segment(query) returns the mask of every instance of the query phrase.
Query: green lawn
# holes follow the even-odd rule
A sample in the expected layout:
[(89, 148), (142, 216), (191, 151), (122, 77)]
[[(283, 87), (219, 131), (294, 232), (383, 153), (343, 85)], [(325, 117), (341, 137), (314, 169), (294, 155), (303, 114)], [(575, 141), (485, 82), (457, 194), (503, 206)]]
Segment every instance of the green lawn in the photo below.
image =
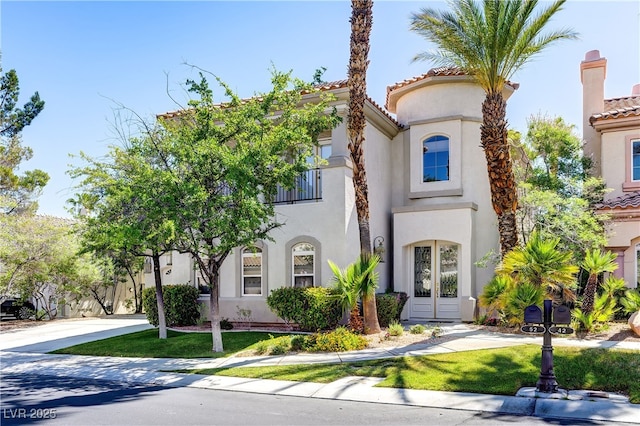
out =
[[(340, 364), (291, 365), (281, 366), (230, 368), (180, 371), (190, 373), (327, 383), (346, 376), (368, 376), (381, 377), (385, 379), (379, 386), (402, 388), (512, 395), (521, 387), (536, 386), (541, 362), (541, 348), (537, 345), (524, 345), (513, 347), (471, 351)], [(261, 332), (223, 332), (224, 354), (211, 353), (211, 335), (207, 333), (182, 333), (169, 331), (169, 338), (165, 340), (157, 339), (157, 330), (147, 330), (140, 332), (111, 338), (59, 350), (53, 353), (107, 356), (186, 358), (219, 357), (227, 356), (247, 349), (259, 341), (270, 339), (270, 334)], [(632, 403), (640, 403), (640, 353), (636, 351), (557, 347), (554, 350), (554, 371), (560, 386), (566, 389), (585, 389), (618, 392), (629, 396)]]
[(270, 334), (265, 332), (222, 332), (224, 353), (212, 353), (212, 338), (211, 333), (185, 333), (168, 330), (168, 339), (159, 339), (157, 328), (143, 331), (105, 339), (78, 345), (54, 351), (51, 353), (60, 354), (87, 355), (125, 357), (172, 358), (215, 358), (229, 356), (246, 349), (259, 341), (270, 339)]
[[(521, 387), (535, 387), (541, 364), (541, 347), (536, 345), (524, 345), (514, 347), (481, 350), (340, 364), (292, 365), (265, 367), (222, 368), (218, 369), (181, 371), (189, 373), (327, 383), (346, 376), (369, 376), (386, 378), (377, 386), (415, 389), (512, 395)], [(632, 403), (640, 403), (640, 353), (632, 351), (560, 347), (554, 349), (554, 372), (561, 387), (565, 389), (584, 389), (617, 392), (628, 395)]]

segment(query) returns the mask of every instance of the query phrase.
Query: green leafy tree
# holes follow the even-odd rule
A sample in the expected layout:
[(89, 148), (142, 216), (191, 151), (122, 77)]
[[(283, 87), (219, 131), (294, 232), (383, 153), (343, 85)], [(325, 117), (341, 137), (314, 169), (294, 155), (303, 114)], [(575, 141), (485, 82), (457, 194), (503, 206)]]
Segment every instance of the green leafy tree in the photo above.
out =
[[(336, 111), (327, 114), (329, 98), (327, 94), (317, 92), (309, 84), (274, 70), (272, 76), (272, 91), (241, 100), (222, 80), (217, 79), (229, 101), (223, 104), (215, 103), (206, 78), (201, 74), (200, 81), (188, 81), (189, 91), (196, 95), (187, 108), (167, 117), (160, 118), (164, 133), (160, 139), (152, 135), (139, 139), (140, 145), (136, 147), (153, 169), (149, 182), (162, 187), (162, 193), (155, 197), (165, 220), (175, 225), (175, 249), (191, 254), (210, 290), (210, 315), (212, 327), (213, 352), (223, 351), (220, 323), (219, 295), (220, 291), (220, 268), (234, 248), (252, 245), (259, 240), (268, 240), (272, 230), (282, 225), (276, 218), (273, 202), (279, 187), (293, 188), (297, 177), (310, 167), (306, 161), (320, 133), (335, 126), (340, 121)], [(317, 96), (317, 102), (302, 102), (302, 95)]]
[(16, 296), (24, 300), (30, 298), (34, 299), (36, 308), (44, 312), (37, 318), (42, 319), (45, 315), (53, 319), (57, 314), (58, 299), (63, 299), (65, 294), (74, 288), (76, 272), (76, 241), (71, 232), (71, 225), (65, 220), (46, 216), (24, 215), (0, 215), (0, 294)]
[(33, 154), (32, 149), (21, 144), (21, 133), (44, 108), (44, 101), (40, 99), (38, 92), (34, 93), (28, 102), (21, 108), (17, 107), (19, 95), (19, 80), (15, 70), (9, 70), (6, 74), (2, 74), (2, 69), (0, 65), (0, 212), (7, 213), (14, 213), (37, 208), (36, 198), (49, 179), (48, 174), (38, 169), (27, 171), (22, 175), (18, 174), (19, 165), (31, 158)]
[(70, 176), (81, 179), (77, 186), (78, 194), (70, 201), (79, 220), (79, 230), (83, 251), (92, 253), (96, 256), (121, 256), (120, 262), (126, 262), (131, 265), (134, 257), (148, 257), (152, 260), (159, 322), (159, 338), (166, 339), (167, 333), (160, 267), (160, 257), (172, 249), (175, 238), (175, 222), (165, 214), (165, 207), (175, 202), (168, 191), (171, 186), (171, 176), (161, 170), (151, 148), (162, 141), (164, 135), (161, 129), (142, 126), (140, 132), (145, 134), (140, 138), (131, 138), (124, 147), (111, 147), (104, 160), (95, 160), (81, 153), (80, 157), (87, 163), (69, 170)]
[(558, 0), (537, 12), (538, 0), (485, 0), (480, 3), (473, 0), (456, 0), (450, 2), (451, 11), (443, 11), (427, 8), (413, 14), (411, 20), (411, 29), (435, 45), (436, 50), (418, 54), (413, 60), (430, 60), (441, 66), (456, 67), (473, 77), (486, 93), (482, 108), (483, 120), (481, 127), (481, 144), (485, 152), (493, 207), (498, 219), (498, 225), (502, 257), (518, 245), (516, 210), (518, 205), (516, 181), (513, 173), (507, 135), (506, 104), (502, 93), (506, 84), (520, 68), (550, 45), (560, 40), (576, 38), (576, 34), (569, 30), (558, 30), (547, 33), (542, 32), (549, 22), (562, 8), (565, 0)]
[(528, 130), (524, 138), (517, 132), (510, 132), (510, 142), (515, 174), (518, 184), (520, 204), (518, 219), (520, 237), (525, 243), (530, 234), (535, 230), (544, 238), (560, 238), (559, 247), (563, 250), (574, 252), (574, 262), (581, 262), (589, 248), (603, 246), (606, 242), (605, 225), (609, 218), (605, 215), (595, 213), (594, 203), (602, 200), (605, 188), (603, 179), (588, 176), (590, 161), (583, 156), (581, 140), (574, 132), (574, 126), (568, 125), (560, 118), (551, 118), (544, 116), (532, 116), (528, 122)]

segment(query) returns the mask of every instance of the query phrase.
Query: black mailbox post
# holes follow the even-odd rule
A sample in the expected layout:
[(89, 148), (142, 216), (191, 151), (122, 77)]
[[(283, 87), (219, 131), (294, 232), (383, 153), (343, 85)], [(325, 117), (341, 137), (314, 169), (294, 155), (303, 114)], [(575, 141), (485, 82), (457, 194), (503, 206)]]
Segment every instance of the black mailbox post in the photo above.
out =
[(541, 368), (540, 376), (536, 385), (536, 390), (540, 392), (551, 393), (556, 392), (558, 388), (558, 384), (553, 369), (553, 349), (551, 339), (551, 334), (572, 334), (574, 330), (567, 326), (557, 327), (556, 324), (567, 325), (571, 323), (571, 313), (568, 307), (562, 306), (552, 307), (552, 300), (544, 300), (543, 309), (535, 305), (527, 306), (524, 312), (524, 321), (526, 325), (520, 329), (524, 332), (538, 334), (543, 333), (543, 338)]
[(543, 320), (542, 315), (542, 310), (538, 306), (534, 305), (530, 305), (525, 308), (524, 317), (524, 322), (527, 324), (542, 324)]
[(547, 393), (553, 393), (557, 391), (558, 385), (553, 369), (553, 349), (551, 339), (551, 334), (549, 330), (552, 324), (552, 300), (546, 299), (548, 300), (544, 300), (543, 311), (543, 318), (545, 329), (543, 336), (541, 367), (541, 371), (536, 386), (537, 391)]
[(553, 324), (571, 324), (571, 314), (570, 309), (566, 306), (561, 305), (553, 308)]

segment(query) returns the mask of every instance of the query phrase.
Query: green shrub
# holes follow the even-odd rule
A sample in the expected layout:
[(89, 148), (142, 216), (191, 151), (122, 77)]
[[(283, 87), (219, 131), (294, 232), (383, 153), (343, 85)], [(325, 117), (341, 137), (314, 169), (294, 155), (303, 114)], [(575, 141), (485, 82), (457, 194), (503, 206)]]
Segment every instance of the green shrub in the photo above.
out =
[(220, 321), (220, 326), (222, 330), (229, 330), (233, 329), (233, 325), (229, 320), (228, 318), (222, 318)]
[(338, 327), (333, 331), (325, 333), (317, 333), (310, 336), (307, 336), (305, 344), (307, 350), (311, 352), (342, 352), (356, 350), (360, 350), (366, 348), (368, 342), (366, 338), (350, 331), (344, 327)]
[(388, 328), (388, 332), (390, 336), (396, 336), (394, 337), (402, 336), (404, 332), (404, 328), (399, 322), (395, 321), (394, 321), (389, 324)]
[[(195, 325), (200, 317), (200, 312), (198, 306), (199, 291), (195, 287), (188, 285), (167, 285), (163, 287), (163, 294), (166, 322), (167, 326), (180, 326)], [(155, 326), (159, 324), (158, 317), (156, 295), (155, 288), (146, 288), (143, 292), (143, 304), (149, 323)]]
[(415, 324), (415, 325), (410, 326), (409, 330), (411, 334), (422, 334), (425, 332), (426, 328), (424, 325), (419, 324)]
[(382, 327), (388, 327), (392, 321), (400, 321), (400, 315), (408, 299), (407, 293), (401, 292), (392, 293), (376, 294), (376, 303), (379, 325)]
[(159, 326), (158, 316), (156, 296), (155, 291), (155, 287), (144, 288), (142, 294), (143, 308), (146, 315), (147, 319), (151, 325), (155, 326)]
[(256, 354), (261, 355), (281, 355), (286, 353), (290, 351), (292, 344), (291, 345), (292, 338), (288, 335), (277, 337), (272, 336), (274, 335), (269, 335), (270, 339), (261, 341), (255, 344), (253, 348)]
[(342, 317), (342, 312), (339, 301), (335, 294), (334, 290), (321, 287), (304, 288), (288, 287), (282, 287), (272, 291), (267, 298), (267, 304), (274, 313), (288, 324), (295, 323), (299, 325), (302, 331), (316, 331), (335, 328)]
[(636, 289), (630, 289), (625, 292), (624, 296), (620, 299), (620, 303), (621, 303), (626, 314), (631, 314), (635, 312), (640, 311), (640, 290)]
[(306, 336), (304, 335), (292, 335), (291, 338), (290, 343), (292, 352), (293, 351), (301, 351), (305, 349), (306, 345)]

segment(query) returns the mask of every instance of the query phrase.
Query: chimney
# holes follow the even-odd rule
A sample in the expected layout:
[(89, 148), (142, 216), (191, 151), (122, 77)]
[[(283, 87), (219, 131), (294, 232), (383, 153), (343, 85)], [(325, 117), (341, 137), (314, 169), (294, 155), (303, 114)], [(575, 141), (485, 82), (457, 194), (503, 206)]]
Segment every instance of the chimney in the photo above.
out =
[(606, 76), (606, 58), (601, 58), (599, 50), (593, 50), (586, 53), (584, 61), (580, 64), (581, 80), (583, 87), (583, 123), (582, 123), (584, 146), (584, 154), (592, 159), (593, 163), (591, 174), (595, 176), (601, 175), (601, 139), (599, 135), (589, 122), (589, 118), (594, 114), (603, 112), (604, 108), (604, 83)]

